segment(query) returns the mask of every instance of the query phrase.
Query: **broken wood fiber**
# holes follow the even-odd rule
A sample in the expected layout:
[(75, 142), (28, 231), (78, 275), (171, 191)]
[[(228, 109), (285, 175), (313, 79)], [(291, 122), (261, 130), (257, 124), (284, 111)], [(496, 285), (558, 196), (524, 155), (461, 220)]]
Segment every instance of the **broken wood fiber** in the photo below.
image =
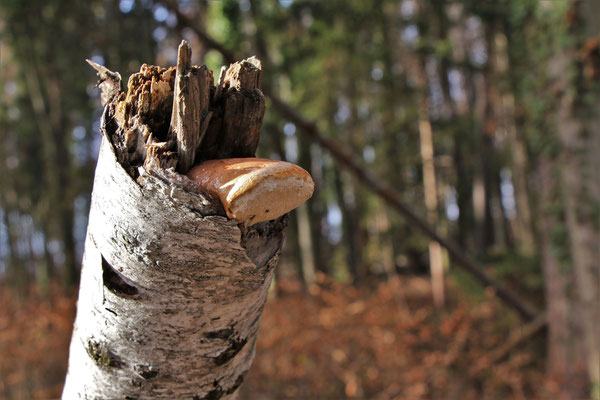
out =
[(179, 48), (177, 66), (166, 69), (158, 66), (143, 65), (138, 73), (132, 75), (129, 79), (126, 92), (114, 93), (114, 86), (102, 85), (103, 98), (113, 99), (106, 104), (109, 109), (110, 123), (114, 123), (114, 132), (110, 137), (119, 162), (135, 179), (140, 166), (168, 169), (175, 164), (178, 172), (184, 174), (194, 165), (207, 160), (246, 157), (254, 157), (259, 142), (260, 130), (265, 111), (265, 99), (260, 87), (262, 79), (262, 64), (254, 57), (232, 64), (227, 69), (223, 68), (218, 83), (215, 88), (212, 72), (204, 66), (191, 66), (191, 49), (184, 40)]
[[(252, 57), (240, 62), (232, 64), (226, 69), (222, 69), (213, 100), (216, 106), (213, 112), (212, 120), (208, 127), (202, 143), (197, 152), (198, 159), (202, 161), (207, 160), (229, 158), (253, 157), (258, 146), (261, 127), (266, 108), (264, 96), (260, 88), (262, 80), (262, 65), (258, 59)], [(239, 132), (245, 132), (241, 136)]]

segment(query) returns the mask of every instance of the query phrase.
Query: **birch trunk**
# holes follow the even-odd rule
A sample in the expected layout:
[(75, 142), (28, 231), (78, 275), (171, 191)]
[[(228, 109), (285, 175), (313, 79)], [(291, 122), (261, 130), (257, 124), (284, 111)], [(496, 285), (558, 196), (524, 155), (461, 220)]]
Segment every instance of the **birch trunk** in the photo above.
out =
[(63, 393), (64, 399), (151, 398), (182, 398), (209, 399), (233, 397), (252, 361), (258, 325), (282, 242), (285, 218), (256, 225), (245, 232), (236, 222), (215, 214), (211, 204), (201, 195), (142, 171), (141, 185), (135, 182), (118, 163), (111, 145), (105, 137), (102, 144), (95, 179), (82, 270), (77, 316), (70, 350), (69, 369)]
[[(253, 359), (259, 322), (283, 240), (287, 216), (249, 226), (227, 218), (219, 200), (204, 195), (190, 179), (173, 171), (178, 156), (171, 151), (174, 141), (157, 142), (153, 138), (168, 130), (170, 99), (179, 102), (176, 127), (168, 132), (174, 137), (203, 133), (211, 115), (204, 106), (200, 110), (206, 121), (190, 130), (186, 120), (199, 105), (188, 92), (214, 92), (215, 87), (194, 85), (194, 79), (207, 79), (201, 67), (190, 67), (189, 60), (185, 66), (178, 63), (176, 80), (170, 70), (146, 66), (129, 80), (128, 93), (120, 92), (120, 76), (92, 63), (101, 77), (101, 86), (108, 102), (101, 123), (103, 138), (94, 180), (75, 325), (70, 348), (69, 368), (63, 392), (63, 399), (209, 399), (234, 398)], [(222, 155), (254, 154), (265, 102), (257, 86), (260, 82), (260, 62), (252, 60), (230, 66), (235, 75), (228, 76), (223, 84), (238, 83), (237, 88), (223, 87), (220, 96), (212, 97), (211, 111), (217, 116), (209, 132), (217, 138), (210, 143)], [(185, 169), (194, 162), (194, 146), (179, 155), (179, 169)], [(180, 56), (190, 49), (184, 41), (180, 47)], [(238, 130), (229, 129), (229, 122), (237, 123)], [(257, 84), (248, 89), (249, 78)]]

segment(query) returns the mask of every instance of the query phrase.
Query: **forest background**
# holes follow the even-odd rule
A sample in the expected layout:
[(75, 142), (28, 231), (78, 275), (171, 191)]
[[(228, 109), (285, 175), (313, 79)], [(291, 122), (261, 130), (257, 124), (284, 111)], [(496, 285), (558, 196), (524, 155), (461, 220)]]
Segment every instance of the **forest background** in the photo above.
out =
[(86, 58), (120, 72), (125, 80), (143, 64), (175, 65), (177, 44), (184, 38), (192, 45), (195, 64), (205, 64), (217, 74), (221, 65), (254, 55), (262, 60), (267, 107), (258, 156), (295, 162), (311, 172), (317, 186), (312, 200), (292, 213), (273, 291), (263, 319), (255, 364), (245, 383), (243, 398), (600, 398), (600, 14), (600, 3), (593, 0), (512, 0), (490, 1), (412, 0), (224, 0), (220, 1), (168, 0), (3, 0), (0, 4), (0, 244), (0, 396), (8, 398), (57, 397), (62, 384), (98, 148), (101, 107), (94, 71), (84, 62)]

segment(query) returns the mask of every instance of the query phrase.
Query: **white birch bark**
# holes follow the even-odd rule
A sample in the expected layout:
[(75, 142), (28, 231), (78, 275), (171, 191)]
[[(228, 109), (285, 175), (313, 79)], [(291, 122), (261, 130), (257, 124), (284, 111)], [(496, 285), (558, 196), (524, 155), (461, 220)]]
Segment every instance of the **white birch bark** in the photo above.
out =
[(140, 177), (135, 182), (117, 161), (111, 143), (104, 135), (95, 176), (75, 324), (70, 349), (69, 367), (62, 399), (213, 399), (234, 397), (253, 358), (258, 325), (282, 242), (285, 217), (246, 228), (216, 213), (211, 201), (185, 187), (187, 178), (176, 174), (166, 177), (140, 169)]

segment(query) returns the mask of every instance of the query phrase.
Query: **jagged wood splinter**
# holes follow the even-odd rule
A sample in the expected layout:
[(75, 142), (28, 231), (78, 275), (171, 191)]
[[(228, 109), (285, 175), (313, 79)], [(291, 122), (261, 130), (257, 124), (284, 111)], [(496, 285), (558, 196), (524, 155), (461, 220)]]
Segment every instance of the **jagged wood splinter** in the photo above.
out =
[(191, 67), (191, 48), (185, 40), (179, 45), (174, 90), (173, 109), (170, 128), (177, 138), (177, 148), (179, 159), (176, 169), (181, 173), (185, 173), (194, 165), (195, 155), (210, 121), (212, 114), (209, 110), (210, 89), (213, 82), (212, 72), (204, 66), (200, 67)]

